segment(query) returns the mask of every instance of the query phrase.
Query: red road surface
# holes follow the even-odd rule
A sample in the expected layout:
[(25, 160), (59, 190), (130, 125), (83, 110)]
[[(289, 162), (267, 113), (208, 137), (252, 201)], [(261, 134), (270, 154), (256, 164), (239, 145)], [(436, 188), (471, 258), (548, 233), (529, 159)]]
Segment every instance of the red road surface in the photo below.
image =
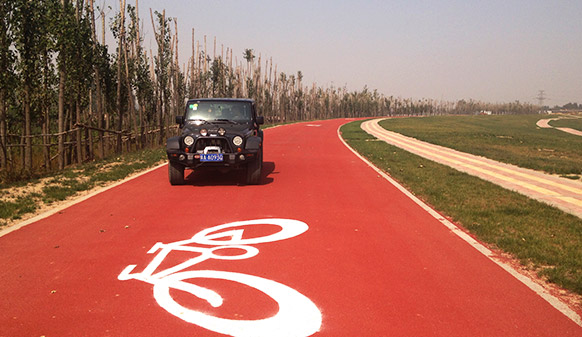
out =
[[(220, 270), (248, 274), (279, 282), (296, 290), (314, 302), (322, 314), (322, 328), (313, 336), (582, 336), (582, 328), (558, 311), (527, 287), (454, 234), (351, 153), (335, 135), (342, 120), (298, 124), (265, 130), (263, 186), (240, 186), (237, 174), (194, 174), (186, 186), (169, 186), (165, 166), (0, 238), (0, 336), (221, 336), (217, 333), (184, 321), (160, 307), (154, 298), (152, 284), (133, 279), (121, 281), (117, 277), (127, 265), (135, 264), (142, 271), (154, 256), (147, 251), (157, 242), (167, 243), (187, 239), (206, 228), (234, 221), (268, 218), (295, 219), (306, 223), (310, 228), (304, 233), (286, 240), (256, 244), (260, 254), (248, 259), (232, 261), (218, 260), (203, 261), (189, 270)], [(173, 295), (183, 305), (226, 318), (254, 320), (268, 317), (277, 311), (277, 303), (255, 290), (231, 282), (205, 279), (199, 282), (219, 290), (225, 299), (223, 307), (213, 309), (206, 303), (174, 290)], [(190, 253), (173, 253), (170, 266), (192, 257)]]

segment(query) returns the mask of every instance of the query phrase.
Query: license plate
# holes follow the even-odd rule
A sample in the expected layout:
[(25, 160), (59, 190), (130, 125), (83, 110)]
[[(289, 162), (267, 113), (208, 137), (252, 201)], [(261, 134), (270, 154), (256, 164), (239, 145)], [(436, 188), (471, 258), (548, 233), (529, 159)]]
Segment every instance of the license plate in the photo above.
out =
[(203, 162), (222, 162), (223, 160), (223, 154), (221, 153), (209, 153), (207, 154), (201, 154), (200, 157), (200, 161)]

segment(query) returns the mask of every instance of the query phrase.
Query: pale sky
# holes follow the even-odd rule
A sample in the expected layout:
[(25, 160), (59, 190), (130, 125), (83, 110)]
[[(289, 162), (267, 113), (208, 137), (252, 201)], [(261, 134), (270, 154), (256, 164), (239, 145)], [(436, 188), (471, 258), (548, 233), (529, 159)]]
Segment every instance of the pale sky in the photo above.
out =
[[(546, 104), (551, 106), (574, 102), (582, 103), (582, 1), (500, 0), (475, 1), (471, 0), (429, 1), (405, 0), (390, 1), (354, 0), (268, 1), (218, 0), (140, 0), (139, 7), (145, 30), (145, 47), (156, 48), (152, 38), (149, 10), (166, 10), (166, 15), (178, 19), (181, 58), (184, 63), (191, 53), (192, 27), (196, 32), (196, 39), (201, 41), (207, 35), (209, 52), (212, 56), (212, 41), (216, 36), (218, 46), (231, 47), (240, 61), (245, 48), (250, 48), (264, 57), (272, 57), (279, 70), (290, 74), (302, 71), (305, 83), (317, 82), (320, 86), (346, 87), (350, 90), (361, 90), (365, 85), (387, 96), (454, 100), (470, 98), (494, 103), (516, 101), (535, 103), (539, 90), (545, 90)], [(96, 4), (105, 2), (115, 8), (120, 5), (107, 0), (96, 0)], [(126, 0), (134, 6), (136, 0)]]

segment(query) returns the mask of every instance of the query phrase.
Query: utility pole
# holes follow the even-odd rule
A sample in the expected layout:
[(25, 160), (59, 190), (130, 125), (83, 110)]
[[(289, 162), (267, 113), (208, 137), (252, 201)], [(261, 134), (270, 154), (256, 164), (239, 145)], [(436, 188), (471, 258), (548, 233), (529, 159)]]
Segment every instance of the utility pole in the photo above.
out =
[(538, 94), (536, 98), (540, 107), (544, 106), (544, 100), (546, 100), (545, 91), (546, 90), (539, 90)]

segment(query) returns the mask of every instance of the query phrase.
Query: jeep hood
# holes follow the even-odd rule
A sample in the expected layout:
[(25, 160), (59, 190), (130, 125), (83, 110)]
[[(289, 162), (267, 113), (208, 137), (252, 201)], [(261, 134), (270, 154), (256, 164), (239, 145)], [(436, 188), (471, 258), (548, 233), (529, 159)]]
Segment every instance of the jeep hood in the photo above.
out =
[(226, 130), (227, 134), (235, 133), (238, 134), (244, 134), (252, 129), (252, 122), (238, 124), (227, 122), (213, 122), (211, 123), (206, 123), (199, 125), (193, 123), (189, 123), (184, 126), (182, 131), (182, 135), (193, 134), (198, 134), (201, 129), (207, 129), (209, 133), (217, 133), (218, 129), (222, 127)]

